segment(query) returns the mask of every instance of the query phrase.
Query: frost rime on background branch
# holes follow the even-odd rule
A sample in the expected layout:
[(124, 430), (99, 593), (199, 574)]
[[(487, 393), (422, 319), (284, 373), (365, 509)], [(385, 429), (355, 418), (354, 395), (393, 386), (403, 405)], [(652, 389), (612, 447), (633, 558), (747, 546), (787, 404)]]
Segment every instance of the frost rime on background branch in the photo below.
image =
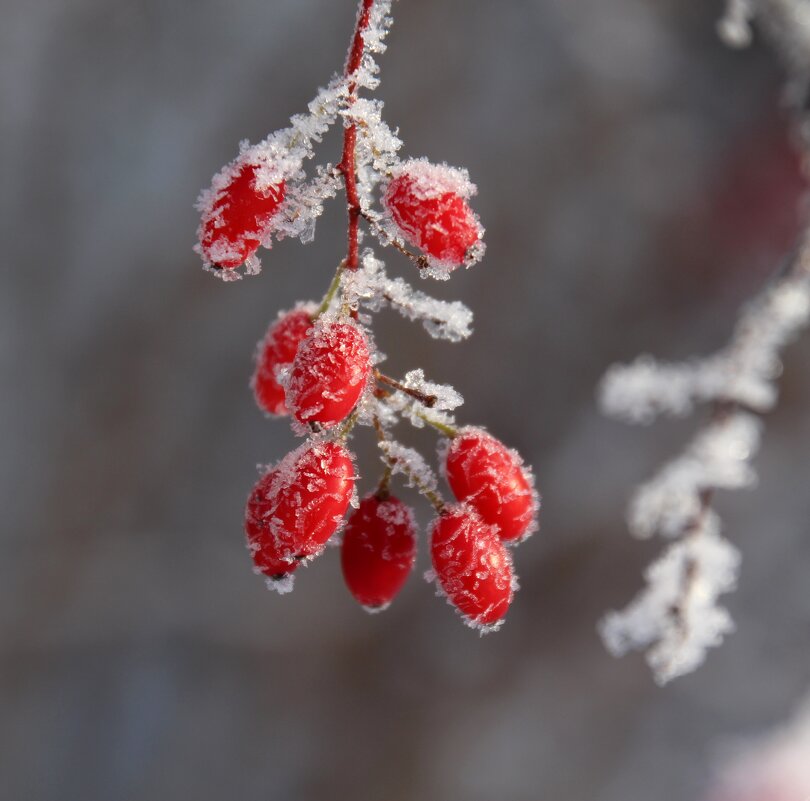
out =
[[(727, 610), (717, 605), (717, 597), (735, 588), (740, 557), (737, 549), (720, 535), (720, 520), (710, 506), (715, 490), (749, 488), (757, 478), (750, 463), (759, 446), (762, 426), (759, 415), (774, 408), (778, 394), (775, 382), (781, 371), (780, 351), (810, 322), (810, 228), (804, 234), (797, 253), (763, 293), (742, 312), (729, 344), (714, 356), (681, 364), (664, 364), (644, 355), (631, 364), (609, 368), (598, 391), (602, 412), (629, 423), (647, 424), (659, 415), (686, 416), (700, 403), (711, 404), (710, 419), (683, 451), (633, 494), (627, 514), (631, 534), (642, 539), (658, 534), (675, 542), (646, 570), (647, 587), (622, 611), (611, 611), (599, 624), (607, 648), (617, 657), (633, 649), (642, 649), (660, 685), (702, 664), (707, 649), (720, 644), (734, 626)], [(750, 42), (750, 20), (760, 21), (789, 69), (789, 95), (795, 104), (806, 160), (809, 155), (810, 127), (804, 102), (810, 81), (810, 5), (794, 0), (730, 0), (718, 30), (728, 44), (739, 47)]]

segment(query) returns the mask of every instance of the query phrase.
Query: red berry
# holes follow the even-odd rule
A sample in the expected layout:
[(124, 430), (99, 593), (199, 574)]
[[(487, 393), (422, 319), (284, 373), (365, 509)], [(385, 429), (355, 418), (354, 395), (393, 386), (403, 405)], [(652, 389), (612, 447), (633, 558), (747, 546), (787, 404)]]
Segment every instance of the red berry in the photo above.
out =
[(371, 368), (370, 349), (365, 335), (357, 325), (347, 322), (324, 322), (317, 325), (300, 344), (292, 366), (286, 396), (287, 406), (300, 423), (317, 423), (326, 429), (345, 419), (356, 405), (365, 387)]
[(393, 496), (382, 499), (371, 495), (363, 499), (358, 508), (350, 515), (343, 538), (341, 549), (341, 560), (344, 579), (351, 593), (359, 603), (369, 609), (382, 609), (388, 606), (404, 584), (414, 564), (416, 552), (415, 526), (410, 508)]
[(355, 478), (351, 455), (341, 443), (325, 442), (314, 445), (307, 443), (291, 453), (261, 477), (249, 496), (246, 509), (245, 528), (249, 548), (258, 569), (267, 575), (275, 575), (284, 564), (295, 565), (295, 560), (318, 555), (337, 528), (347, 509), (352, 495)]
[(480, 239), (482, 231), (476, 218), (466, 201), (465, 197), (471, 190), (461, 174), (451, 169), (417, 161), (406, 164), (404, 171), (392, 179), (387, 188), (384, 202), (397, 226), (408, 243), (421, 249), (439, 261), (458, 266), (464, 263), (470, 248)]
[(451, 442), (447, 452), (445, 470), (448, 482), (457, 499), (465, 502), (474, 508), (485, 523), (497, 527), (501, 540), (512, 542), (526, 537), (535, 530), (538, 501), (530, 471), (525, 467), (519, 455), (482, 429), (469, 427), (462, 430)]
[(508, 610), (516, 584), (513, 575), (511, 556), (493, 528), (484, 523), (474, 509), (462, 503), (446, 507), (433, 523), (430, 540), (432, 562), (438, 583), (452, 605), (458, 609), (470, 625), (488, 627), (502, 619)]
[(285, 415), (289, 413), (285, 403), (285, 390), (277, 381), (278, 369), (289, 365), (293, 362), (299, 345), (313, 326), (311, 314), (314, 310), (314, 305), (302, 306), (280, 315), (269, 327), (264, 338), (257, 347), (255, 370), (251, 382), (257, 404), (266, 412), (276, 415)]
[(261, 189), (256, 187), (257, 165), (243, 164), (227, 183), (213, 195), (213, 200), (204, 211), (199, 233), (201, 250), (206, 259), (216, 266), (225, 269), (235, 269), (257, 250), (266, 232), (270, 221), (277, 211), (285, 196), (285, 180)]

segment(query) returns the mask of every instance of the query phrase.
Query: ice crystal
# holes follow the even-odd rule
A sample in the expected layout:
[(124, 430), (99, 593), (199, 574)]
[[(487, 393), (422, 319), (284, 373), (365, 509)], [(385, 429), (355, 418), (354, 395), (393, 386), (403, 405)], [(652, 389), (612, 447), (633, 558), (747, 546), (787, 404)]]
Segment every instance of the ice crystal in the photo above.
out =
[(408, 485), (424, 492), (436, 491), (437, 483), (436, 475), (419, 452), (392, 439), (386, 439), (378, 444), (386, 460), (390, 464), (393, 474), (402, 474), (407, 480)]

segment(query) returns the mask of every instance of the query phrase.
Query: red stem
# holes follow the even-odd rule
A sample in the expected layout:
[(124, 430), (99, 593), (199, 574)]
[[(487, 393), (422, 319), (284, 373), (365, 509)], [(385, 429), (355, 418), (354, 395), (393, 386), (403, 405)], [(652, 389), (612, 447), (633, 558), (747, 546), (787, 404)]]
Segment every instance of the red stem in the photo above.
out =
[[(355, 163), (355, 153), (357, 134), (357, 126), (353, 123), (345, 127), (342, 158), (338, 168), (343, 175), (347, 202), (348, 223), (346, 269), (356, 270), (359, 264), (358, 251), (358, 233), (361, 210), (357, 187)], [(368, 27), (370, 20), (370, 13), (374, 0), (360, 0), (360, 6), (356, 25), (345, 68), (345, 76), (348, 78), (354, 75), (360, 67), (364, 50), (364, 41), (363, 34)], [(353, 79), (349, 84), (347, 104), (352, 104), (356, 98), (357, 84)]]

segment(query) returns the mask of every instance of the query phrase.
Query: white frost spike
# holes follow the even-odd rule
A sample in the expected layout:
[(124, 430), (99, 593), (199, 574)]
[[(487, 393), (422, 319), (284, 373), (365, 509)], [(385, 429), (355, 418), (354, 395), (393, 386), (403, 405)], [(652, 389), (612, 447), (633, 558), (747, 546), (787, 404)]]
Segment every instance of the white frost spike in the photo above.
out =
[(368, 26), (362, 34), (364, 42), (364, 51), (361, 65), (353, 77), (358, 86), (372, 90), (378, 86), (379, 82), (377, 75), (379, 68), (371, 54), (384, 52), (386, 48), (384, 41), (392, 22), (390, 15), (391, 5), (391, 0), (375, 0), (371, 7)]
[(361, 266), (360, 270), (344, 272), (341, 286), (350, 305), (360, 304), (375, 312), (388, 305), (409, 320), (420, 320), (427, 331), (434, 338), (457, 342), (471, 336), (473, 315), (470, 309), (459, 301), (448, 302), (437, 299), (413, 288), (401, 278), (390, 279), (385, 271), (383, 262), (376, 257), (371, 249), (365, 249), (361, 257)]
[(282, 595), (290, 593), (294, 588), (295, 575), (291, 573), (289, 573), (280, 578), (266, 578), (265, 582), (268, 589)]
[(637, 490), (630, 504), (628, 518), (630, 530), (637, 537), (646, 538), (658, 533), (667, 537), (680, 537), (701, 509), (701, 493), (712, 488), (737, 489), (752, 486), (756, 477), (749, 461), (760, 445), (761, 422), (753, 415), (739, 412), (714, 422), (701, 431), (684, 453), (663, 467), (655, 477)]
[(412, 448), (407, 447), (394, 440), (386, 439), (379, 443), (380, 448), (391, 465), (393, 474), (403, 474), (408, 480), (408, 485), (422, 491), (435, 491), (437, 484), (436, 475), (419, 452)]
[(632, 649), (647, 649), (647, 659), (658, 683), (663, 684), (678, 676), (692, 671), (704, 660), (707, 649), (719, 645), (725, 635), (733, 630), (733, 623), (727, 611), (716, 604), (718, 596), (734, 589), (739, 563), (739, 552), (718, 534), (719, 523), (714, 513), (707, 510), (688, 537), (670, 547), (661, 558), (646, 570), (647, 586), (630, 605), (620, 612), (612, 611), (600, 623), (600, 632), (607, 648), (615, 656), (620, 656)]
[(455, 422), (455, 417), (448, 412), (463, 404), (463, 398), (452, 386), (426, 381), (423, 370), (419, 369), (407, 373), (401, 383), (407, 387), (433, 399), (433, 405), (428, 407), (419, 400), (400, 390), (395, 390), (385, 401), (383, 405), (407, 419), (417, 429), (425, 426), (424, 414), (429, 414), (431, 420), (435, 423), (452, 426)]
[(452, 386), (426, 381), (423, 369), (417, 369), (407, 373), (401, 383), (408, 388), (435, 399), (432, 409), (443, 411), (449, 411), (455, 409), (463, 404), (463, 398)]
[(335, 196), (341, 185), (339, 177), (335, 175), (333, 168), (319, 166), (315, 177), (308, 182), (291, 186), (288, 190), (285, 200), (273, 222), (274, 233), (278, 238), (291, 237), (299, 238), (303, 244), (307, 244), (314, 239), (316, 219), (323, 213), (324, 201)]
[[(379, 180), (381, 175), (389, 174), (398, 164), (397, 152), (403, 144), (401, 140), (382, 119), (383, 102), (371, 99), (359, 98), (343, 112), (348, 125), (356, 122), (360, 136), (358, 143), (358, 162), (370, 164), (373, 168), (372, 174), (375, 185)], [(366, 190), (371, 188), (368, 182), (364, 182)]]

